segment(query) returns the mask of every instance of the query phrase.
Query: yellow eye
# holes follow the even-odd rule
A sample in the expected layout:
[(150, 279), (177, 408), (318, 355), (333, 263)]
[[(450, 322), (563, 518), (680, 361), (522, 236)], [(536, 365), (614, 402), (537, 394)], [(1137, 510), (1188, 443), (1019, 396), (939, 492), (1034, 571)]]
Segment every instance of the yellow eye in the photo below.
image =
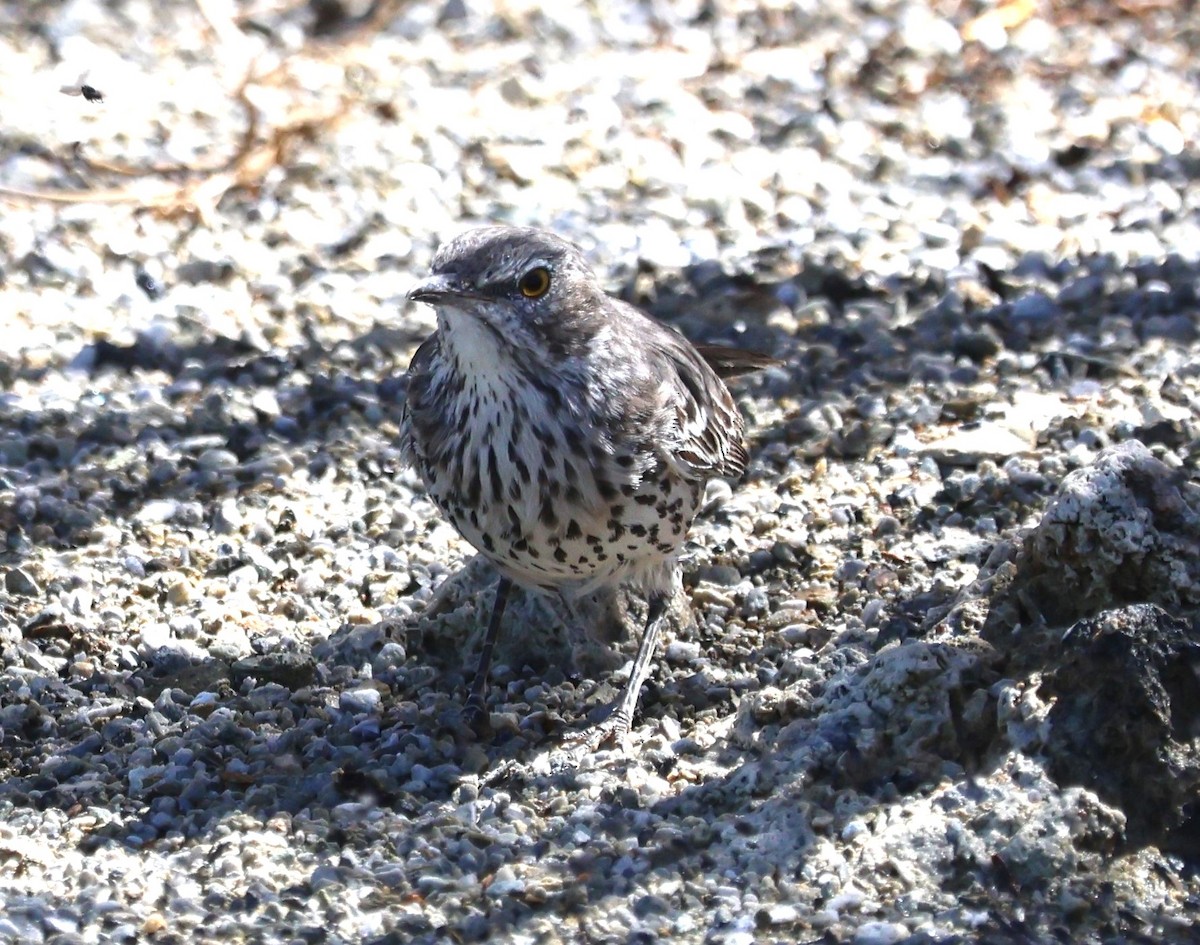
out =
[(532, 299), (540, 298), (548, 291), (551, 281), (550, 271), (544, 267), (536, 267), (525, 273), (518, 282), (518, 288), (525, 297)]

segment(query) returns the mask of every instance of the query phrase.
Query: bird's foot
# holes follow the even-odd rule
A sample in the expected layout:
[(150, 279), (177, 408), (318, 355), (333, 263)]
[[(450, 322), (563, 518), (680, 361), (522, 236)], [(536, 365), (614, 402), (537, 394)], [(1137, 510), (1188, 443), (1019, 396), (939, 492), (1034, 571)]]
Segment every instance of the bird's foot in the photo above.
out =
[(561, 775), (576, 771), (583, 766), (589, 757), (597, 753), (603, 746), (610, 745), (624, 754), (628, 753), (627, 737), (631, 728), (630, 714), (615, 708), (606, 718), (584, 730), (565, 736), (558, 746), (545, 748), (523, 761), (510, 760), (500, 763), (484, 777), (483, 783), (494, 785), (508, 782), (515, 778), (528, 779)]
[(551, 772), (556, 772), (578, 768), (587, 757), (608, 745), (624, 753), (628, 750), (627, 739), (631, 726), (631, 714), (615, 708), (606, 718), (584, 730), (565, 737), (560, 748), (552, 752), (548, 759)]
[(483, 700), (473, 693), (468, 699), (463, 709), (462, 716), (463, 721), (473, 732), (478, 739), (482, 741), (490, 738), (493, 734), (491, 725), (490, 714)]

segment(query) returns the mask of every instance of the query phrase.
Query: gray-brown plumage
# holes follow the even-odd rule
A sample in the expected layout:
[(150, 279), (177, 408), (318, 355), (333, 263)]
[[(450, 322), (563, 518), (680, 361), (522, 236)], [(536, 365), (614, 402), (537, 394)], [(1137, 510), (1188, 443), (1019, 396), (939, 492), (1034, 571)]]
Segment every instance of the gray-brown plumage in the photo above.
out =
[(404, 452), (422, 477), (432, 499), (466, 539), (493, 563), (502, 575), (469, 706), (481, 715), (491, 654), (511, 582), (573, 596), (627, 581), (649, 595), (649, 615), (628, 686), (594, 741), (623, 735), (630, 724), (640, 688), (649, 670), (665, 605), (678, 575), (675, 560), (710, 478), (740, 478), (747, 462), (743, 420), (721, 378), (772, 364), (764, 356), (723, 348), (700, 348), (633, 307), (607, 296), (575, 245), (535, 228), (488, 227), (466, 233), (438, 249), (430, 277), (411, 289), (409, 297), (435, 307), (439, 327), (414, 355), (401, 436)]

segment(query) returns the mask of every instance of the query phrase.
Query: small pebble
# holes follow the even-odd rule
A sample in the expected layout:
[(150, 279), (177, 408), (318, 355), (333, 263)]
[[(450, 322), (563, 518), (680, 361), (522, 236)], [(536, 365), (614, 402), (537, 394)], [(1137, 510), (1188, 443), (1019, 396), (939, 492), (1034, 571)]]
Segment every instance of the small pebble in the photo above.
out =
[(23, 596), (34, 597), (41, 596), (42, 591), (39, 585), (23, 568), (12, 568), (5, 573), (5, 588), (9, 593)]

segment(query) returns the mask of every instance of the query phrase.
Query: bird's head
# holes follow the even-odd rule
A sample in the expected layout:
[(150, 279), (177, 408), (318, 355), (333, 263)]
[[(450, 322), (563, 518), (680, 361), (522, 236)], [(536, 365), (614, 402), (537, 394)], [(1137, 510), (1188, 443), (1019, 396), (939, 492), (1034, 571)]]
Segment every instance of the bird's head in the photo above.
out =
[(408, 298), (432, 305), (437, 311), (440, 329), (450, 344), (469, 341), (474, 349), (493, 345), (498, 353), (515, 350), (552, 357), (570, 356), (591, 340), (602, 321), (598, 316), (607, 298), (577, 246), (550, 233), (530, 228), (495, 226), (471, 230), (441, 246), (434, 256), (430, 276), (409, 289)]

